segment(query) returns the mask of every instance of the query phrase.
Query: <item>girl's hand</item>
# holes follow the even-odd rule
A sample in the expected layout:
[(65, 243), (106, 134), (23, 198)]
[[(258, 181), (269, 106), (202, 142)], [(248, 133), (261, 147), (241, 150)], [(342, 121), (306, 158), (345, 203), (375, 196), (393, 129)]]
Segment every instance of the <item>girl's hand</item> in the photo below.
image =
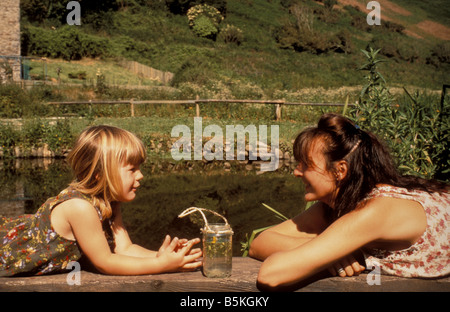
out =
[(353, 256), (354, 255), (350, 255), (348, 256), (343, 258), (336, 262), (328, 269), (330, 273), (334, 276), (338, 276), (342, 277), (358, 275), (363, 271), (365, 270), (365, 267), (361, 265), (360, 264)]
[(190, 240), (174, 238), (173, 240), (167, 235), (156, 256), (158, 258), (166, 265), (167, 271), (191, 271), (196, 269), (202, 265), (202, 262), (197, 260), (202, 254), (201, 249), (199, 248), (192, 249), (193, 246), (201, 241), (198, 238)]

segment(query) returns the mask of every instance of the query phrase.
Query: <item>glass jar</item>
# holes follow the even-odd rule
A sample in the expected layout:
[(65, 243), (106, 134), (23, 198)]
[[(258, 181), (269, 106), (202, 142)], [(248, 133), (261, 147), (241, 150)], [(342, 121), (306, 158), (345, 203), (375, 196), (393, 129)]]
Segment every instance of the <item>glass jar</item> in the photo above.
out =
[(232, 264), (232, 238), (233, 232), (229, 224), (225, 223), (214, 223), (210, 224), (206, 224), (202, 230), (203, 236), (203, 273), (206, 277), (215, 278), (222, 278), (231, 276)]

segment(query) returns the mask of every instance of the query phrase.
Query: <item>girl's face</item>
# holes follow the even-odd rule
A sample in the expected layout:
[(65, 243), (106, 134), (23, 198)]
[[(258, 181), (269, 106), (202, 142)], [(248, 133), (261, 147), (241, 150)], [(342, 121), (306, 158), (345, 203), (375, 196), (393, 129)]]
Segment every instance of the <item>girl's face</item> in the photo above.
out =
[(137, 189), (140, 185), (139, 181), (143, 178), (143, 174), (141, 172), (139, 166), (129, 164), (122, 165), (119, 169), (120, 176), (122, 180), (122, 193), (117, 201), (123, 202), (127, 202), (131, 201), (135, 198), (136, 194), (135, 193)]
[(333, 198), (337, 191), (336, 186), (336, 178), (334, 174), (327, 169), (325, 157), (321, 151), (321, 143), (317, 144), (314, 144), (309, 156), (313, 160), (313, 164), (308, 165), (308, 164), (301, 162), (294, 171), (294, 175), (301, 178), (305, 186), (305, 192), (306, 190), (305, 199), (307, 201), (321, 201), (332, 207), (333, 205)]

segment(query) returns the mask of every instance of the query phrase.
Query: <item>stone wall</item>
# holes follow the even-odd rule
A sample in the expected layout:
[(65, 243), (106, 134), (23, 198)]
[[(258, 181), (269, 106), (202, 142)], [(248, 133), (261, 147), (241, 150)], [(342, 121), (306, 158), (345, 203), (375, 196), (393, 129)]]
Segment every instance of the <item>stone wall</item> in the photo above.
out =
[(0, 77), (1, 81), (5, 81), (7, 79), (12, 79), (15, 81), (20, 81), (20, 53), (21, 55), (20, 46), (20, 0), (1, 0), (0, 3)]

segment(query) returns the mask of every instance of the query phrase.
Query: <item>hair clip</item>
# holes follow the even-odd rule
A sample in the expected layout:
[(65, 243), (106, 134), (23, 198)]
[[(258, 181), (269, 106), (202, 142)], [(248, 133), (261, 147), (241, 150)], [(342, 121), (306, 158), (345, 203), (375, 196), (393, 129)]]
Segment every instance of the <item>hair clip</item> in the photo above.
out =
[(356, 124), (353, 126), (357, 129), (360, 129), (360, 127)]

